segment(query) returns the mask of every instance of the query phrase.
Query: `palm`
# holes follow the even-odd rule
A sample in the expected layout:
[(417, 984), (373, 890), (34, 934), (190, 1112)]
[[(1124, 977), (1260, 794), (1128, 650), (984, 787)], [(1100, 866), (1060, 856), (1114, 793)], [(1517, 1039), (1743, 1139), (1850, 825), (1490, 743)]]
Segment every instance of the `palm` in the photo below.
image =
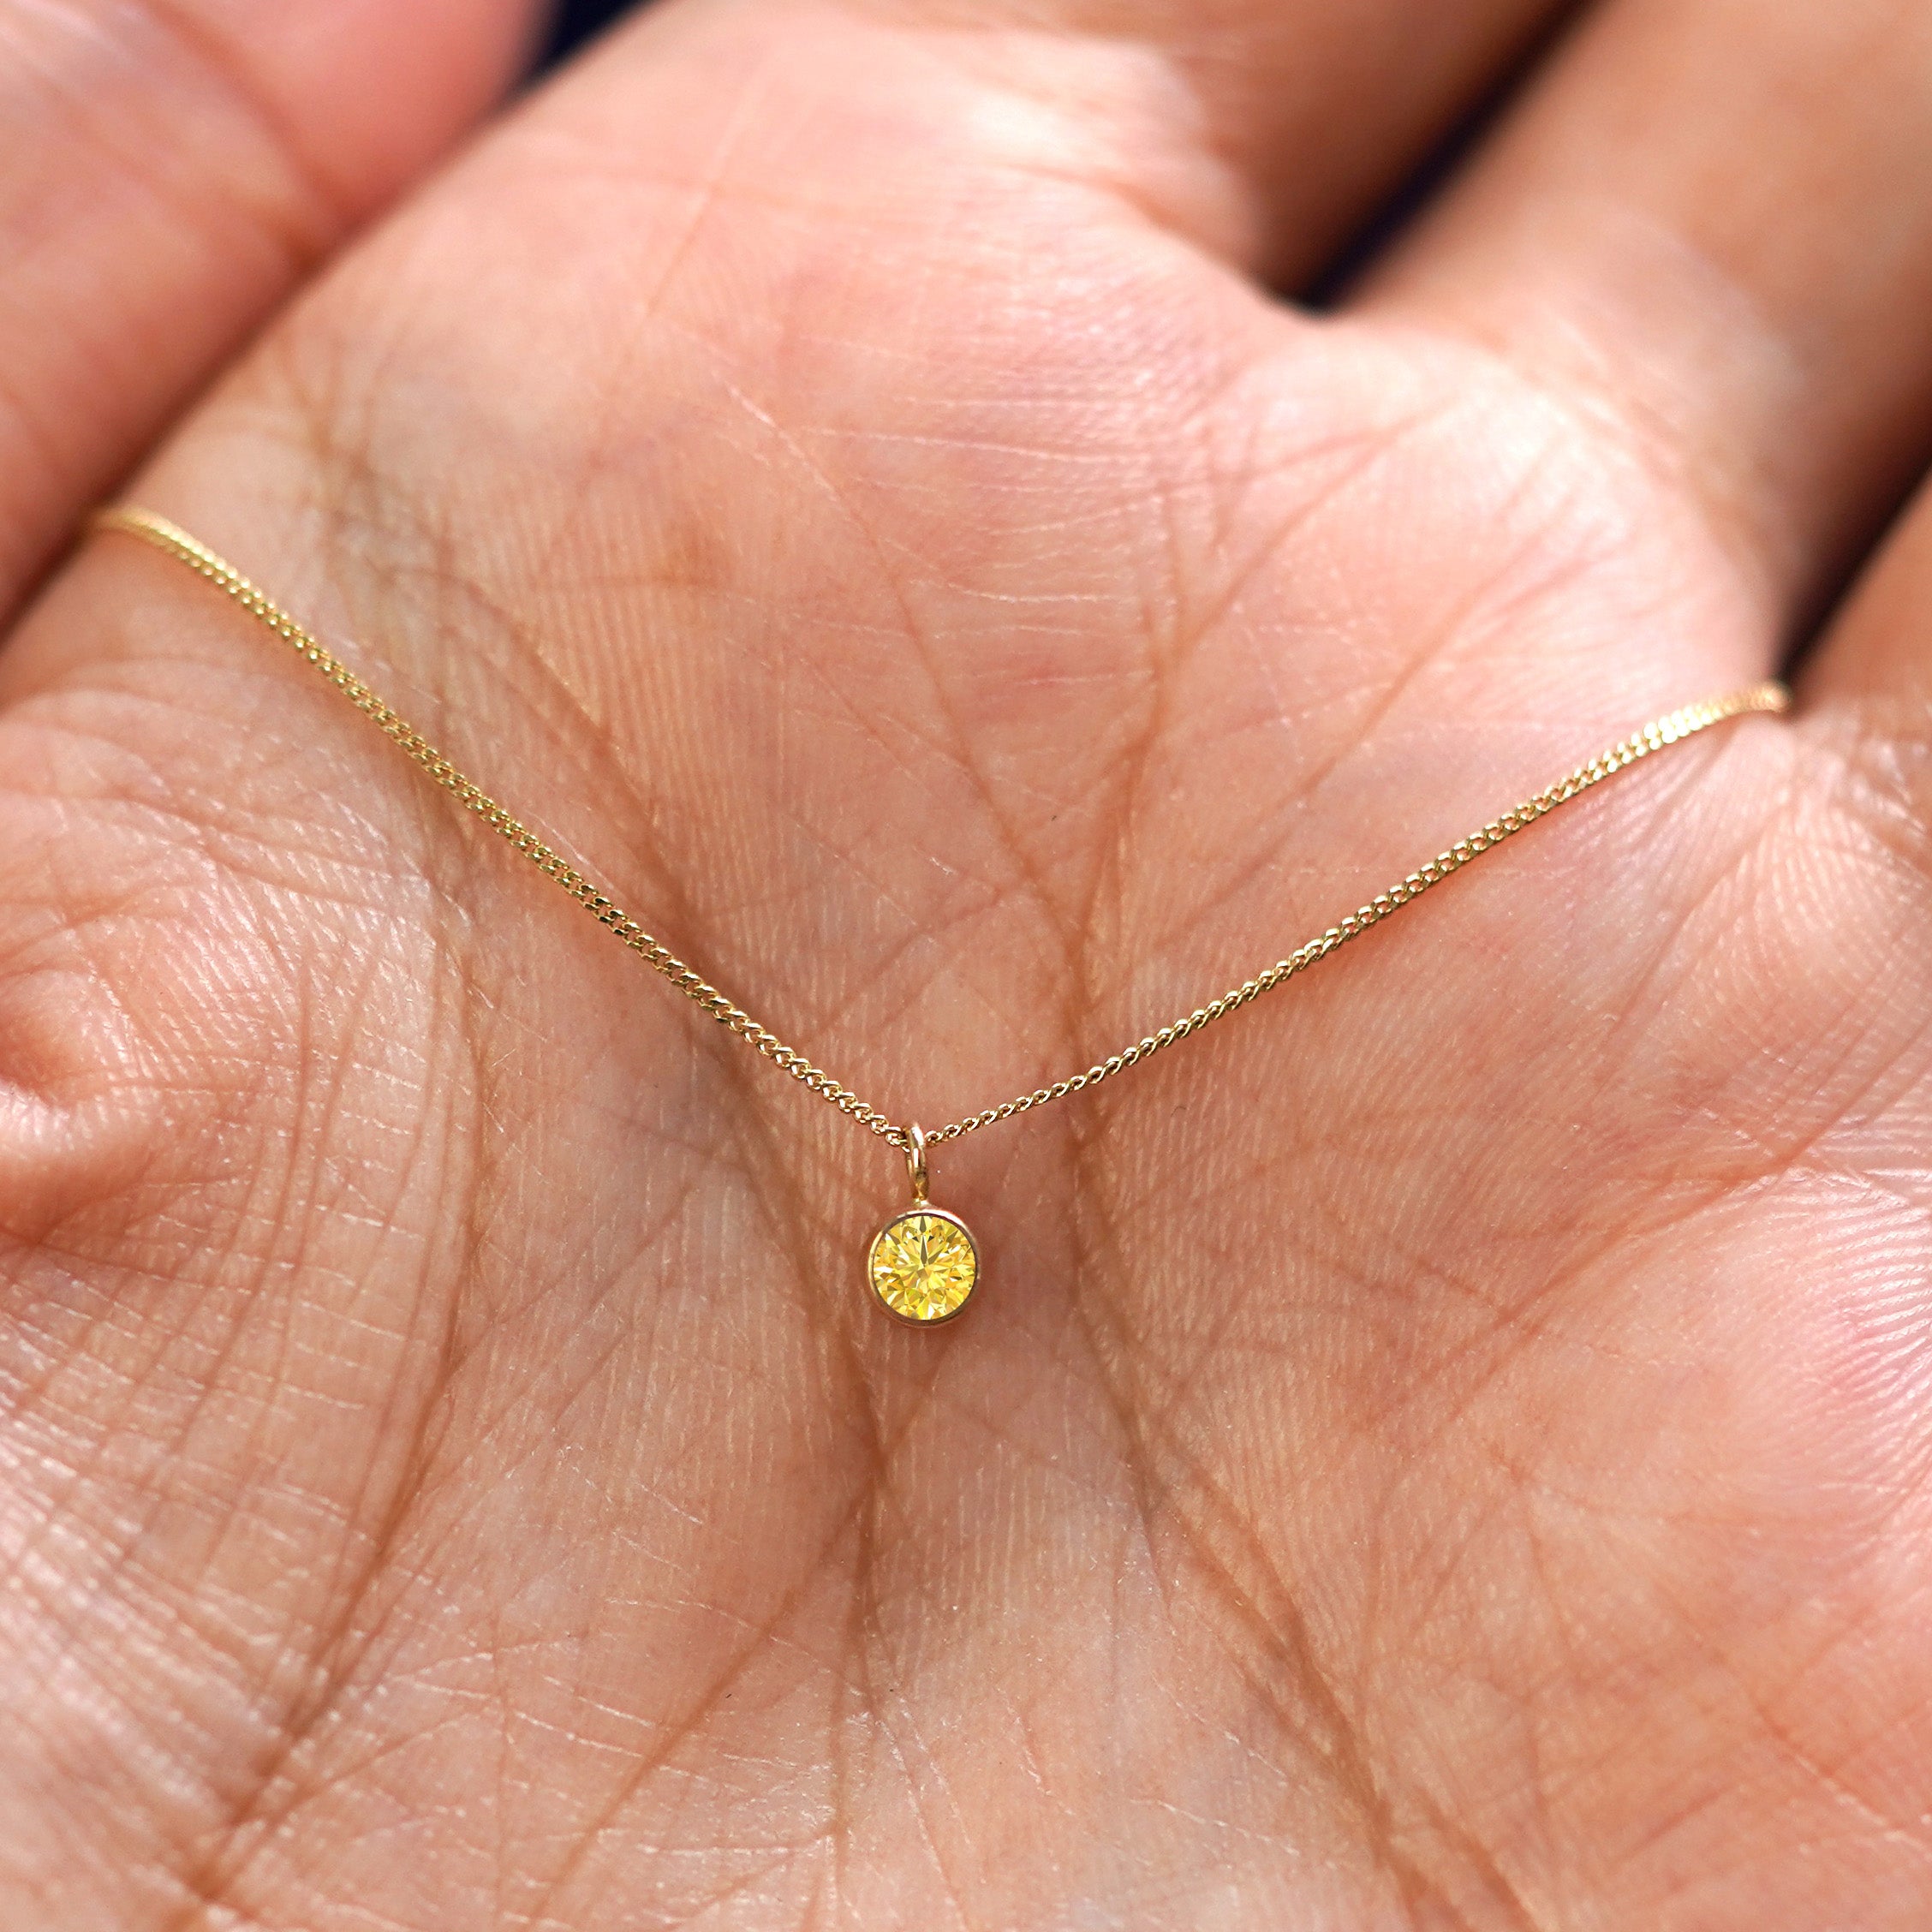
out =
[[(903, 1185), (897, 1160), (655, 984), (230, 609), (149, 552), (101, 543), (38, 604), (6, 655), (3, 1140), (14, 1680), (0, 1843), (24, 1924), (1914, 1924), (1926, 1901), (1924, 1369), (1928, 915), (1912, 760), (1873, 724), (1923, 716), (1894, 648), (1932, 593), (1905, 558), (1833, 647), (1799, 726), (1738, 725), (1577, 807), (1291, 989), (1112, 1087), (940, 1150), (934, 1190), (979, 1230), (989, 1284), (970, 1321), (942, 1337), (894, 1332), (865, 1304), (856, 1256)], [(1904, 378), (1851, 428), (1760, 517), (1461, 318), (1451, 229), (1334, 323), (1291, 316), (1112, 188), (971, 45), (757, 10), (667, 16), (522, 116), (333, 272), (173, 440), (140, 488), (312, 617), (448, 749), (727, 989), (897, 1118), (948, 1118), (1084, 1064), (1262, 963), (1643, 716), (1762, 674), (1792, 606), (1914, 458)], [(1147, 163), (1146, 200), (1205, 236), (1239, 226), (1221, 175), (1187, 158)]]

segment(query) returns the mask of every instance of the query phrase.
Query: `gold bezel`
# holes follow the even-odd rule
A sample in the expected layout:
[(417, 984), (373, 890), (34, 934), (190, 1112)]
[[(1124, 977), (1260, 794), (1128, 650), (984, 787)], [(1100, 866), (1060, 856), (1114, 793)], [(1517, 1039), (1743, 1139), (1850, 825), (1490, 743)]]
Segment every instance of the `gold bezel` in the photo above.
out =
[[(916, 1330), (929, 1331), (955, 1322), (973, 1304), (983, 1283), (983, 1261), (972, 1229), (956, 1213), (927, 1202), (917, 1202), (891, 1214), (876, 1230), (866, 1249), (864, 1267), (866, 1284), (879, 1308), (897, 1324)], [(905, 1315), (892, 1308), (880, 1290), (874, 1273), (873, 1261), (879, 1243), (893, 1226), (915, 1214), (923, 1214), (950, 1222), (964, 1235), (973, 1255), (974, 1277), (972, 1286), (956, 1309), (944, 1315), (926, 1320)]]

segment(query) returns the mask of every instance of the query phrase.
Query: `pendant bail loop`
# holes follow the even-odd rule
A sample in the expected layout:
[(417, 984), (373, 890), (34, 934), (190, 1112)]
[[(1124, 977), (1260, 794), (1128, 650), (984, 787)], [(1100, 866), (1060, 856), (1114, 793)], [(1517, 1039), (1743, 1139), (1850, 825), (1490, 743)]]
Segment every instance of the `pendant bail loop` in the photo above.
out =
[(923, 1204), (928, 1200), (928, 1180), (927, 1155), (927, 1138), (921, 1127), (914, 1123), (907, 1128), (903, 1149), (915, 1202)]

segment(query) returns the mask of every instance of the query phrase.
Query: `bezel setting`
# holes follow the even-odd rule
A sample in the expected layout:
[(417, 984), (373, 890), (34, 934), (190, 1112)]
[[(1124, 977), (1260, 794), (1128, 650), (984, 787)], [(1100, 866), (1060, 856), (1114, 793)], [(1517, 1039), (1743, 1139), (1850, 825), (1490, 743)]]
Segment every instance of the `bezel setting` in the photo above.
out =
[[(927, 1202), (915, 1202), (889, 1216), (874, 1232), (866, 1251), (865, 1271), (867, 1284), (879, 1306), (896, 1322), (914, 1329), (930, 1330), (954, 1322), (972, 1305), (982, 1285), (984, 1273), (981, 1253), (970, 1227), (957, 1214)], [(973, 1282), (957, 1307), (945, 1315), (924, 1318), (903, 1313), (889, 1302), (880, 1288), (874, 1264), (880, 1244), (892, 1229), (906, 1220), (921, 1215), (948, 1223), (963, 1236), (972, 1257)]]

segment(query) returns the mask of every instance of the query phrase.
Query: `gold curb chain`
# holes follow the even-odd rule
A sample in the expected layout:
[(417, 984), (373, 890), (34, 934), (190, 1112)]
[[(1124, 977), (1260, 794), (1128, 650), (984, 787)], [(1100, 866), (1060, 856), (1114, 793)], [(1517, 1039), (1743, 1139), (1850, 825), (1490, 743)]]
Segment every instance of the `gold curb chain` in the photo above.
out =
[[(225, 593), (310, 664), (430, 777), (707, 1014), (844, 1114), (910, 1155), (915, 1130), (898, 1124), (773, 1034), (670, 950), (553, 848), (476, 784), (285, 610), (225, 559), (171, 521), (145, 509), (122, 506), (99, 513), (94, 528), (133, 535), (184, 564)], [(1785, 711), (1790, 696), (1781, 683), (1767, 682), (1678, 709), (1650, 723), (1440, 853), (1297, 949), (1219, 996), (1083, 1070), (918, 1136), (924, 1147), (943, 1143), (1093, 1088), (1212, 1024), (1311, 967), (1488, 851), (1568, 802), (1655, 753), (1741, 714)]]

